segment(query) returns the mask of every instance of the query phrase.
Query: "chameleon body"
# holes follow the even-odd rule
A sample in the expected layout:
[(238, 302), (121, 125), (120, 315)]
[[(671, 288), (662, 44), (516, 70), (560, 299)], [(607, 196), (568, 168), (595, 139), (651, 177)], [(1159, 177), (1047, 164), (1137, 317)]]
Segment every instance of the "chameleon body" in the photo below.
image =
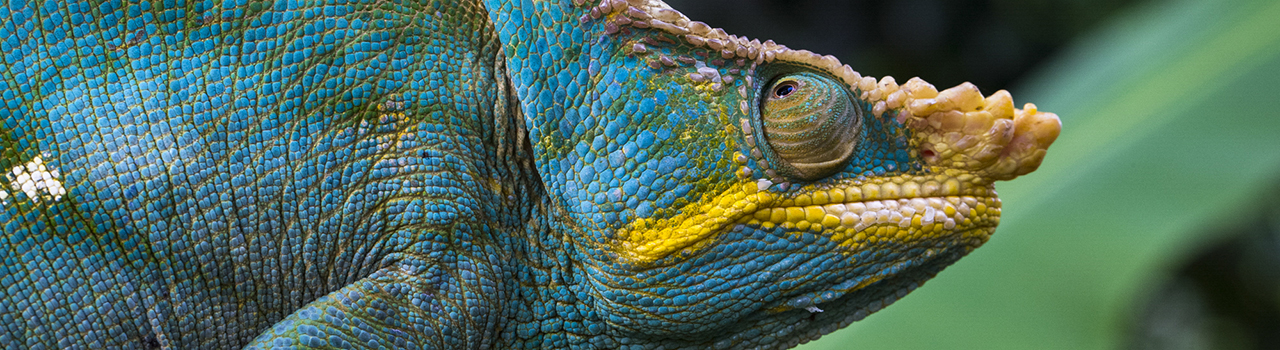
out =
[(830, 57), (738, 37), (689, 19), (658, 1), (225, 1), (12, 2), (0, 8), (0, 129), (0, 338), (4, 348), (624, 348), (784, 348), (820, 336), (885, 307), (988, 239), (1001, 211), (992, 183), (1033, 171), (1060, 129), (1056, 115), (1015, 107), (1006, 91), (984, 97), (969, 83), (940, 92), (923, 81), (866, 78)]

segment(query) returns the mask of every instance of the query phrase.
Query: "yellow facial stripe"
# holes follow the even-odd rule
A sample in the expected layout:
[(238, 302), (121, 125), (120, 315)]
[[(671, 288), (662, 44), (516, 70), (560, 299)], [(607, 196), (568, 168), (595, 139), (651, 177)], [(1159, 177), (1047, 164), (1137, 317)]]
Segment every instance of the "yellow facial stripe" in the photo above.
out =
[(762, 206), (768, 206), (774, 202), (776, 195), (766, 192), (760, 192), (755, 182), (742, 182), (715, 196), (705, 197), (702, 201), (689, 204), (682, 208), (675, 217), (661, 219), (647, 218), (637, 219), (631, 226), (620, 231), (618, 235), (622, 251), (629, 260), (641, 263), (652, 262), (673, 252), (706, 241), (711, 234), (722, 231), (726, 226), (736, 223), (740, 219), (757, 211)]
[(944, 174), (897, 177), (823, 187), (813, 185), (800, 189), (801, 194), (788, 198), (761, 189), (769, 186), (745, 180), (715, 196), (684, 206), (675, 217), (662, 219), (642, 218), (618, 232), (619, 252), (628, 260), (638, 263), (649, 263), (681, 249), (697, 250), (715, 234), (727, 230), (731, 225), (744, 224), (770, 229), (779, 226), (789, 229), (822, 232), (854, 251), (885, 241), (908, 244), (922, 240), (945, 237), (958, 232), (965, 236), (947, 239), (977, 239), (973, 245), (983, 243), (999, 221), (1000, 203), (988, 182), (966, 174)]

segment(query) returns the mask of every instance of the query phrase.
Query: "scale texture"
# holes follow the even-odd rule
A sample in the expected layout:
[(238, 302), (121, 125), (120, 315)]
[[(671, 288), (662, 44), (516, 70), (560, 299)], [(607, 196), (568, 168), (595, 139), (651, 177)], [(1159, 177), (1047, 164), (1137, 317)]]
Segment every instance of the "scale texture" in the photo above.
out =
[(0, 10), (0, 157), (0, 347), (16, 349), (519, 348), (631, 349), (786, 348), (828, 333), (890, 304), (987, 240), (999, 222), (1000, 203), (991, 184), (1034, 171), (1061, 127), (1056, 117), (1029, 104), (1018, 110), (1004, 90), (984, 97), (971, 83), (940, 91), (922, 80), (865, 77), (831, 57), (730, 35), (688, 18), (657, 0), (553, 1), (188, 1), (18, 2), (0, 5)]

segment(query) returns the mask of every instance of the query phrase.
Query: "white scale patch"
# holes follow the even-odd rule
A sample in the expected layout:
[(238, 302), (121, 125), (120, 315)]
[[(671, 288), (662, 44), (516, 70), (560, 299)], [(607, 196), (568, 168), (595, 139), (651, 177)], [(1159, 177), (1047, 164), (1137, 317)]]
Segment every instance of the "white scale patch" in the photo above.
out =
[[(50, 171), (44, 164), (42, 158), (37, 156), (26, 164), (12, 168), (8, 175), (13, 191), (23, 193), (34, 202), (38, 202), (43, 194), (51, 197), (56, 201), (67, 193), (58, 177), (61, 177), (57, 169)], [(9, 196), (7, 192), (0, 190), (0, 203), (6, 203)]]

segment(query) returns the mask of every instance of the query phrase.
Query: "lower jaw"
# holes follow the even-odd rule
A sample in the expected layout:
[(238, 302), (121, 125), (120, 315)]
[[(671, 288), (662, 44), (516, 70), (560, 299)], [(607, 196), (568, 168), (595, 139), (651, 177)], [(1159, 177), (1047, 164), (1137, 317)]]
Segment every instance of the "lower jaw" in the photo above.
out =
[[(904, 245), (888, 242), (877, 249), (899, 252), (916, 252), (917, 256), (907, 256), (903, 261), (887, 262), (886, 266), (873, 271), (869, 274), (858, 275), (838, 283), (822, 291), (805, 293), (785, 300), (780, 304), (768, 309), (771, 313), (775, 313), (798, 309), (821, 312), (822, 308), (818, 305), (843, 298), (847, 295), (861, 292), (878, 285), (884, 285), (886, 281), (901, 277), (903, 271), (917, 270), (923, 267), (940, 264), (938, 270), (986, 242), (990, 235), (994, 231), (994, 227), (978, 227), (956, 232), (953, 236), (918, 246)], [(916, 288), (912, 285), (907, 291)], [(902, 248), (893, 248), (896, 244)]]
[(802, 343), (812, 340), (863, 319), (904, 297), (922, 285), (942, 270), (968, 253), (973, 248), (956, 247), (928, 259), (896, 264), (885, 270), (896, 270), (896, 273), (857, 288), (839, 292), (833, 298), (812, 298), (812, 307), (793, 308), (789, 312), (797, 313), (804, 324), (797, 324), (795, 337)]

